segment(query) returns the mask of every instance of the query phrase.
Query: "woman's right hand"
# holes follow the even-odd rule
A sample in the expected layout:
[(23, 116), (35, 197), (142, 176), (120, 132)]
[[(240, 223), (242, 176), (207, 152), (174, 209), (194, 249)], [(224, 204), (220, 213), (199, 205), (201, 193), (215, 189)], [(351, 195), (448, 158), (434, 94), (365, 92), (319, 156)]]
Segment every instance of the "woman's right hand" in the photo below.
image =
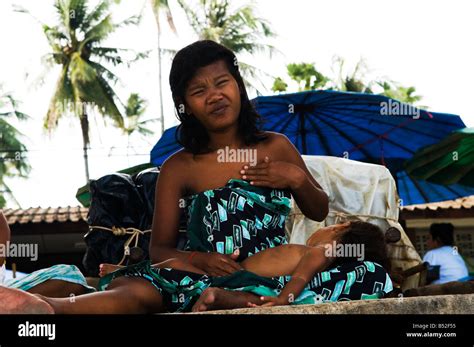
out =
[(239, 252), (237, 249), (233, 254), (227, 255), (221, 254), (216, 252), (208, 253), (197, 252), (195, 256), (192, 257), (192, 265), (196, 266), (211, 276), (217, 277), (229, 275), (237, 271), (244, 270), (236, 260), (239, 256)]

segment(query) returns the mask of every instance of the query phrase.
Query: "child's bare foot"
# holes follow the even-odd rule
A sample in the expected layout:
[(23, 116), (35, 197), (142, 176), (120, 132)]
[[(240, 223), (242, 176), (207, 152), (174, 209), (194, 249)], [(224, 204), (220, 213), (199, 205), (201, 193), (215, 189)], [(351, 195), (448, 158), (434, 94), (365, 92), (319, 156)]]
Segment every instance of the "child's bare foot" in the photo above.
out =
[(104, 263), (99, 265), (99, 276), (102, 277), (110, 273), (120, 269), (124, 267), (120, 265), (116, 265)]
[(205, 290), (194, 305), (192, 309), (193, 312), (201, 312), (219, 309), (247, 308), (249, 302), (254, 303), (259, 303), (259, 297), (251, 293), (235, 291), (230, 291), (214, 287), (212, 287)]
[(48, 303), (37, 296), (21, 290), (0, 286), (0, 314), (54, 314), (54, 310)]

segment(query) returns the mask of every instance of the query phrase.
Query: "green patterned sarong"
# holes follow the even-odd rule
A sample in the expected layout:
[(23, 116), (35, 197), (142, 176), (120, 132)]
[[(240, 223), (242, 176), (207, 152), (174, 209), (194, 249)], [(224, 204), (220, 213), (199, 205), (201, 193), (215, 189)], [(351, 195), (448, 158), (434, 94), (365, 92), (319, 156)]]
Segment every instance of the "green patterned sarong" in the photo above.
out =
[[(242, 180), (231, 179), (224, 187), (205, 191), (188, 198), (188, 221), (186, 250), (230, 254), (236, 249), (240, 250), (239, 262), (265, 249), (287, 244), (284, 228), (284, 223), (290, 209), (291, 196), (289, 191), (253, 186)], [(118, 270), (101, 279), (99, 289), (104, 290), (113, 279), (120, 276), (139, 277), (146, 279), (162, 294), (164, 302), (170, 312), (188, 312), (204, 290), (209, 287), (218, 287), (229, 290), (250, 292), (257, 295), (276, 296), (291, 277), (287, 276), (267, 278), (245, 271), (238, 271), (231, 275), (222, 277), (213, 277), (172, 269), (160, 269), (152, 267), (149, 261), (144, 262)], [(327, 301), (350, 300), (379, 298), (392, 289), (392, 284), (385, 270), (377, 264), (369, 262), (357, 262), (348, 264), (317, 274), (293, 303), (298, 304), (317, 303)]]

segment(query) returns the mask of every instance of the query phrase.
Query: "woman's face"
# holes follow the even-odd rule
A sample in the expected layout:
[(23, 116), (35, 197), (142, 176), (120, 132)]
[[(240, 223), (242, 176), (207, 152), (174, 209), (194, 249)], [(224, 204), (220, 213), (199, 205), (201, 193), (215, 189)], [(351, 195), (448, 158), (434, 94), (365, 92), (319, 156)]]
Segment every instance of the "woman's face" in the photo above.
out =
[(240, 91), (237, 82), (230, 73), (224, 61), (220, 60), (202, 68), (198, 69), (195, 75), (190, 81), (185, 91), (185, 101), (186, 113), (191, 114), (199, 120), (208, 131), (217, 131), (224, 130), (236, 125), (240, 113), (241, 105)]

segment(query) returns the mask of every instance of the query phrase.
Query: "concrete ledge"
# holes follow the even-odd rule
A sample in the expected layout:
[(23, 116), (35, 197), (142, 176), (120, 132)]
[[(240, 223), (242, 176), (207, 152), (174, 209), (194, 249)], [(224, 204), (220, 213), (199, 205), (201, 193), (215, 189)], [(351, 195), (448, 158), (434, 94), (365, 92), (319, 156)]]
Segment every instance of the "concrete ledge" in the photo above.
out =
[(263, 308), (251, 308), (228, 310), (211, 311), (204, 313), (190, 313), (193, 314), (474, 314), (474, 294), (460, 294), (456, 295), (425, 296), (421, 297), (391, 298), (375, 300), (345, 301), (346, 302), (327, 303), (316, 305), (304, 305), (286, 306)]

